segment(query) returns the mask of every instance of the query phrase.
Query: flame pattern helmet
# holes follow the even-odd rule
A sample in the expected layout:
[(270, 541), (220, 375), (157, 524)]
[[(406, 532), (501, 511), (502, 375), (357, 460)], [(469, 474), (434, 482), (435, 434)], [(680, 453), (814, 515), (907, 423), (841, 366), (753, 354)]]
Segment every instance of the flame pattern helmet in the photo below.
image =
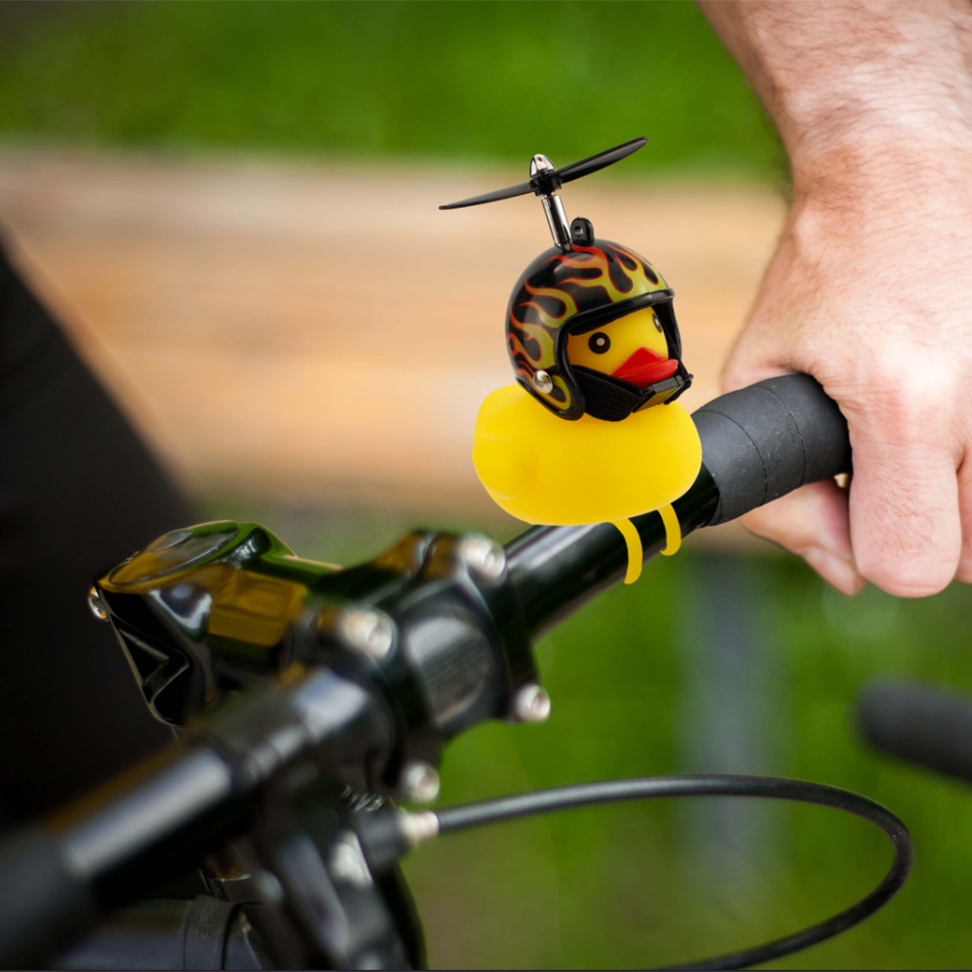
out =
[[(563, 419), (576, 420), (586, 413), (606, 421), (619, 421), (635, 411), (674, 400), (692, 383), (681, 359), (681, 341), (673, 307), (674, 293), (651, 263), (625, 246), (594, 238), (588, 220), (575, 220), (573, 248), (554, 246), (542, 253), (529, 265), (515, 285), (508, 305), (506, 330), (508, 350), (518, 382), (542, 404)], [(669, 377), (643, 388), (613, 376), (571, 363), (567, 353), (567, 336), (594, 330), (649, 305), (655, 311), (667, 340), (670, 357), (678, 361), (677, 371)]]

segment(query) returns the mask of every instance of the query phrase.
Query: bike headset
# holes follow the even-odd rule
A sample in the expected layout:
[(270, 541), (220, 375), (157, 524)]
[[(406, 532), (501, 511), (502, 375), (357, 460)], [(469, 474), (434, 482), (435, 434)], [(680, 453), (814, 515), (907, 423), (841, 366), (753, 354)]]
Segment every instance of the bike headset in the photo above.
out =
[[(690, 386), (692, 378), (681, 361), (681, 340), (673, 305), (674, 292), (650, 262), (631, 249), (609, 241), (594, 239), (591, 221), (577, 217), (571, 224), (572, 249), (553, 246), (539, 255), (526, 269), (513, 288), (507, 311), (506, 333), (508, 350), (518, 383), (553, 413), (566, 420), (578, 420), (584, 413), (605, 421), (620, 421), (636, 411), (675, 400)], [(675, 373), (643, 388), (630, 382), (571, 362), (567, 350), (567, 337), (593, 331), (643, 308), (653, 308), (656, 324), (667, 340), (669, 358), (678, 361)]]

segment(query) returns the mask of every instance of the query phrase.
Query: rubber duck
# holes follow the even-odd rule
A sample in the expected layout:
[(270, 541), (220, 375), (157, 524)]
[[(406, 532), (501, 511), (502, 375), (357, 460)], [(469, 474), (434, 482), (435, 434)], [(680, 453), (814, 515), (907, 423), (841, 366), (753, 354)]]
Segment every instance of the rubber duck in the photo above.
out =
[(530, 182), (439, 208), (460, 208), (532, 192), (540, 197), (555, 244), (530, 263), (513, 288), (506, 315), (507, 347), (517, 383), (494, 391), (483, 402), (476, 421), (472, 458), (479, 478), (494, 501), (511, 515), (533, 524), (569, 525), (611, 522), (621, 531), (628, 548), (627, 584), (640, 576), (643, 549), (631, 518), (657, 509), (666, 525), (668, 555), (677, 551), (682, 536), (671, 504), (693, 484), (701, 465), (701, 447), (692, 417), (676, 400), (689, 386), (692, 378), (681, 361), (681, 341), (673, 306), (674, 293), (651, 262), (621, 244), (595, 238), (591, 222), (579, 216), (568, 225), (562, 199), (554, 192), (563, 184), (618, 161), (646, 144), (642, 137), (558, 170), (541, 154), (531, 160)]

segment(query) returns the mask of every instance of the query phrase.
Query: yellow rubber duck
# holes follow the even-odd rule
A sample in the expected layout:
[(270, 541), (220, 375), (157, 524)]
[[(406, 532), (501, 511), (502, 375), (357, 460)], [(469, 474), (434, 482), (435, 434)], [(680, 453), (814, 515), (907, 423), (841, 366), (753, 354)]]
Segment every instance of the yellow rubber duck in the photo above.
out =
[(657, 509), (669, 536), (665, 554), (677, 551), (682, 536), (671, 504), (693, 484), (701, 465), (701, 445), (691, 416), (675, 399), (692, 383), (681, 359), (681, 341), (673, 306), (674, 293), (651, 262), (625, 246), (595, 237), (590, 221), (579, 217), (568, 226), (561, 199), (552, 192), (564, 181), (623, 158), (646, 142), (639, 139), (557, 171), (545, 156), (533, 157), (530, 183), (441, 208), (458, 208), (532, 191), (541, 197), (555, 245), (537, 256), (513, 287), (506, 318), (507, 346), (517, 383), (492, 392), (483, 402), (475, 425), (473, 460), (481, 482), (498, 505), (517, 518), (533, 524), (574, 525), (613, 522), (623, 534), (628, 548), (627, 584), (641, 575), (642, 543), (631, 518)]

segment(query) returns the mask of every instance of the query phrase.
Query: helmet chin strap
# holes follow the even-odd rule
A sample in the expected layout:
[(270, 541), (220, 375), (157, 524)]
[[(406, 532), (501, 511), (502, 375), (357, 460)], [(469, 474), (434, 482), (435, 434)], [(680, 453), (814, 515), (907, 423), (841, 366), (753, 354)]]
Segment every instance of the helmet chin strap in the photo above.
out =
[(643, 388), (619, 378), (583, 366), (572, 365), (575, 379), (584, 397), (586, 413), (597, 419), (614, 422), (620, 421), (651, 402), (651, 407), (673, 401), (691, 384), (691, 377), (681, 365), (675, 375), (648, 385)]
[(593, 417), (601, 420), (614, 422), (623, 420), (652, 397), (654, 390), (653, 385), (643, 389), (629, 382), (583, 366), (574, 365), (573, 370), (585, 401), (585, 411)]

